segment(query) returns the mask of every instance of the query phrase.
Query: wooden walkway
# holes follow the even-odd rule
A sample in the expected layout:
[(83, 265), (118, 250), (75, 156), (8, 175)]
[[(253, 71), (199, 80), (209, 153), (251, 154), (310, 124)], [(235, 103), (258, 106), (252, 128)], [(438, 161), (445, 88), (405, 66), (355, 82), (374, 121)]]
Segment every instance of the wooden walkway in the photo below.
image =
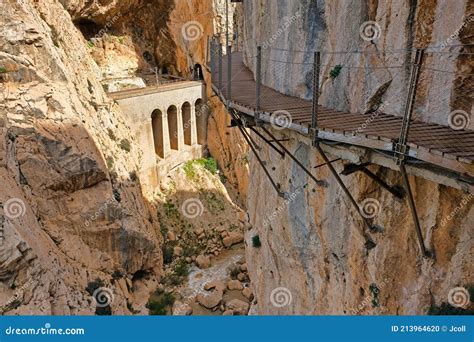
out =
[[(408, 139), (410, 147), (409, 156), (470, 176), (474, 176), (474, 131), (466, 130), (454, 130), (449, 127), (412, 120)], [(342, 112), (319, 106), (318, 122), (319, 138), (388, 151), (392, 151), (392, 141), (399, 137), (402, 121), (402, 117), (381, 113), (377, 115)], [(243, 54), (235, 51), (232, 55), (231, 86), (231, 98), (227, 100), (227, 56), (222, 57), (222, 89), (218, 85), (218, 70), (213, 70), (212, 74), (213, 90), (220, 95), (223, 101), (230, 100), (230, 107), (251, 116), (255, 116), (256, 98), (256, 84), (252, 72), (243, 64)], [(300, 98), (285, 95), (270, 88), (262, 85), (260, 103), (262, 120), (270, 123), (270, 117), (273, 112), (282, 110), (291, 114), (292, 123), (289, 128), (304, 134), (308, 134), (311, 121), (311, 102)]]

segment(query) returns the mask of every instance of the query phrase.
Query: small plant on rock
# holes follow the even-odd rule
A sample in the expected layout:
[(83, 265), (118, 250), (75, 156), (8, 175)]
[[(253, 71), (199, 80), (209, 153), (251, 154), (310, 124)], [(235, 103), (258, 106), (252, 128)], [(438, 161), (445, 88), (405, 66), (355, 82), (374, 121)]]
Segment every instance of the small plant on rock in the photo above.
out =
[(131, 147), (130, 142), (128, 139), (122, 139), (120, 142), (120, 148), (125, 151), (128, 152), (130, 152), (131, 151)]
[(339, 76), (342, 69), (342, 65), (339, 65), (339, 64), (335, 66), (330, 72), (330, 76), (333, 78), (335, 78)]
[(252, 238), (252, 244), (254, 248), (258, 248), (261, 247), (261, 243), (259, 235), (254, 235)]

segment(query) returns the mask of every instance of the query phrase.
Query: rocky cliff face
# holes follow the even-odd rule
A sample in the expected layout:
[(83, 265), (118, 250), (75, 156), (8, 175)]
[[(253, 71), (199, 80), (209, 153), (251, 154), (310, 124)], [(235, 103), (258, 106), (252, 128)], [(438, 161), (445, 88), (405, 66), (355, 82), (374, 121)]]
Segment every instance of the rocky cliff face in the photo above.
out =
[[(155, 212), (143, 197), (136, 174), (139, 157), (120, 110), (106, 97), (99, 82), (102, 73), (89, 55), (87, 43), (73, 23), (75, 13), (88, 10), (80, 3), (68, 2), (73, 18), (57, 0), (35, 1), (3, 0), (2, 5), (0, 44), (0, 87), (1, 93), (0, 122), (0, 176), (2, 187), (0, 194), (3, 239), (0, 248), (0, 294), (1, 312), (7, 314), (90, 314), (95, 312), (97, 306), (92, 294), (99, 288), (103, 287), (112, 299), (108, 308), (115, 314), (128, 314), (131, 306), (140, 311), (143, 307), (143, 291), (160, 275), (162, 266), (161, 243)], [(95, 8), (99, 13), (106, 8)]]
[[(364, 206), (374, 223), (383, 227), (383, 232), (372, 234), (377, 246), (368, 252), (364, 247), (364, 240), (357, 230), (363, 228), (363, 222), (351, 206), (349, 201), (326, 167), (316, 169), (315, 176), (328, 182), (327, 188), (317, 186), (290, 158), (281, 159), (273, 150), (263, 146), (262, 158), (267, 161), (273, 177), (288, 195), (286, 200), (278, 197), (252, 154), (250, 165), (249, 195), (247, 204), (253, 229), (247, 233), (247, 261), (253, 286), (258, 302), (254, 312), (260, 314), (426, 314), (429, 308), (447, 302), (450, 289), (459, 286), (470, 286), (474, 272), (472, 264), (474, 211), (471, 203), (472, 195), (416, 177), (410, 178), (414, 193), (426, 246), (436, 254), (435, 260), (421, 257), (410, 212), (406, 200), (400, 201), (365, 175), (358, 173), (343, 178), (349, 189), (359, 203), (369, 203)], [(286, 147), (311, 170), (314, 166), (324, 163), (310, 143), (295, 134), (283, 136), (290, 139)], [(370, 169), (390, 184), (402, 185), (399, 173), (374, 165)], [(259, 236), (261, 247), (253, 247), (253, 236)], [(333, 164), (338, 172), (342, 171), (343, 161)]]
[[(282, 159), (265, 144), (261, 144), (261, 155), (275, 180), (289, 196), (286, 200), (278, 197), (252, 153), (249, 154), (249, 175), (246, 205), (253, 228), (246, 234), (246, 257), (253, 286), (258, 302), (251, 311), (256, 314), (424, 314), (448, 301), (448, 291), (457, 286), (471, 287), (474, 271), (470, 261), (472, 257), (474, 213), (471, 194), (417, 177), (410, 177), (427, 247), (435, 253), (435, 259), (421, 258), (412, 219), (406, 200), (398, 200), (367, 177), (357, 173), (343, 179), (359, 203), (375, 203), (374, 222), (383, 227), (383, 231), (372, 235), (378, 246), (368, 252), (364, 247), (364, 240), (358, 232), (364, 224), (326, 167), (312, 168), (324, 162), (303, 136), (274, 130), (277, 137), (290, 140), (284, 143), (290, 151), (321, 179), (328, 181), (328, 187), (319, 187), (289, 158)], [(406, 50), (412, 48), (472, 42), (472, 25), (462, 24), (474, 12), (469, 1), (383, 1), (246, 1), (235, 13), (243, 13), (245, 19), (237, 18), (238, 25), (244, 32), (238, 46), (243, 46), (248, 66), (255, 68), (255, 46), (259, 43), (263, 50), (263, 83), (289, 94), (309, 98), (311, 93), (313, 50), (333, 51), (364, 50), (369, 54), (323, 54), (321, 103), (331, 108), (365, 112), (381, 102), (390, 103), (388, 112), (397, 115), (402, 113), (412, 57)], [(471, 52), (469, 48), (447, 48), (440, 54), (427, 53), (425, 61), (430, 68), (448, 70), (456, 73), (422, 73), (415, 111), (419, 118), (446, 125), (449, 112), (457, 108), (472, 113), (472, 101), (463, 88), (472, 83), (472, 61), (460, 53)], [(242, 144), (234, 138), (221, 140), (220, 148), (212, 150), (216, 159), (239, 154)], [(360, 38), (360, 25), (366, 21), (376, 21), (381, 29), (379, 38), (371, 43)], [(391, 184), (401, 185), (400, 173), (373, 164), (371, 170)], [(224, 123), (213, 127), (221, 136), (230, 134)], [(342, 65), (342, 72), (335, 79), (328, 74), (338, 64)], [(347, 159), (334, 164), (339, 173)], [(377, 51), (402, 49), (388, 55)], [(403, 65), (399, 70), (385, 67), (393, 65)]]
[[(454, 1), (325, 1), (321, 0), (279, 1), (244, 1), (243, 10), (246, 20), (243, 30), (243, 41), (248, 65), (254, 70), (257, 43), (262, 46), (262, 58), (263, 82), (285, 93), (311, 99), (313, 51), (321, 51), (321, 103), (331, 108), (361, 112), (372, 111), (381, 101), (388, 105), (383, 109), (390, 114), (402, 115), (407, 91), (413, 55), (408, 51), (417, 48), (426, 48), (414, 114), (425, 121), (448, 125), (449, 113), (455, 110), (463, 110), (466, 116), (472, 116), (473, 61), (468, 54), (474, 51), (472, 46), (439, 48), (473, 42), (474, 26), (474, 5), (468, 0)], [(337, 65), (342, 67), (335, 78), (331, 73)], [(365, 51), (362, 53), (348, 53), (351, 51)]]

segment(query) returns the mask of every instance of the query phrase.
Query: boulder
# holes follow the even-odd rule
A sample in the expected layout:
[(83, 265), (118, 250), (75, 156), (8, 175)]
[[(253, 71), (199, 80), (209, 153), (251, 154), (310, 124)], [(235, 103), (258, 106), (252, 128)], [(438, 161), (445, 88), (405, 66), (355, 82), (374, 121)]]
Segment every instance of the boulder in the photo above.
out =
[(228, 310), (224, 311), (222, 315), (225, 316), (232, 316), (234, 315), (234, 311), (232, 310)]
[(235, 244), (242, 242), (244, 238), (243, 234), (238, 232), (229, 232), (227, 236), (223, 238), (223, 243), (225, 247), (229, 247)]
[(247, 269), (247, 264), (245, 263), (240, 266), (240, 270), (243, 272), (247, 272), (248, 268)]
[(201, 305), (209, 309), (211, 309), (217, 306), (222, 300), (223, 295), (223, 291), (218, 290), (214, 290), (213, 292), (208, 295), (198, 294), (196, 298), (200, 305)]
[(254, 295), (251, 289), (249, 288), (244, 288), (242, 291), (242, 295), (250, 301), (252, 301), (254, 299)]
[(226, 303), (226, 309), (228, 310), (232, 310), (236, 313), (240, 314), (241, 315), (246, 315), (249, 309), (249, 304), (241, 300), (237, 299), (232, 299), (232, 300)]
[(181, 256), (183, 253), (183, 248), (178, 246), (175, 246), (173, 250), (174, 257), (175, 256)]
[(239, 290), (239, 291), (243, 289), (243, 287), (242, 283), (238, 280), (230, 280), (227, 285), (228, 289), (231, 290)]
[(207, 256), (203, 255), (199, 255), (196, 259), (196, 264), (199, 268), (203, 269), (204, 268), (208, 268), (210, 265), (210, 258)]
[(194, 232), (197, 236), (199, 236), (203, 234), (204, 234), (204, 229), (201, 227), (199, 227), (195, 229)]
[(223, 291), (223, 293), (226, 289), (226, 286), (224, 282), (219, 280), (215, 280), (210, 282), (209, 282), (204, 285), (204, 289), (208, 291), (215, 288), (217, 290)]
[(167, 239), (170, 241), (176, 241), (176, 235), (173, 233), (175, 232), (169, 231), (167, 233)]
[(180, 302), (181, 301), (176, 301), (173, 306), (173, 315), (176, 316), (187, 316), (192, 314), (193, 310), (191, 306), (189, 304)]
[(243, 273), (239, 273), (237, 276), (237, 279), (242, 282), (245, 281), (246, 277), (247, 276)]

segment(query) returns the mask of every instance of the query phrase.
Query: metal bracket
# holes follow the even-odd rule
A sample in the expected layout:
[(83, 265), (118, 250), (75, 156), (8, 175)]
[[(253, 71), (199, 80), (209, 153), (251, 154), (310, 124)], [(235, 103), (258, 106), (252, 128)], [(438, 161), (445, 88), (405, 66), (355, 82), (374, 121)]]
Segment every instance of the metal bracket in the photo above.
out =
[(391, 186), (388, 184), (378, 176), (365, 167), (371, 164), (370, 163), (366, 163), (358, 165), (356, 164), (350, 163), (345, 165), (343, 170), (340, 174), (346, 176), (356, 172), (361, 171), (372, 179), (374, 180), (386, 190), (393, 194), (396, 198), (403, 199), (405, 195), (405, 192), (402, 187), (396, 186)]

